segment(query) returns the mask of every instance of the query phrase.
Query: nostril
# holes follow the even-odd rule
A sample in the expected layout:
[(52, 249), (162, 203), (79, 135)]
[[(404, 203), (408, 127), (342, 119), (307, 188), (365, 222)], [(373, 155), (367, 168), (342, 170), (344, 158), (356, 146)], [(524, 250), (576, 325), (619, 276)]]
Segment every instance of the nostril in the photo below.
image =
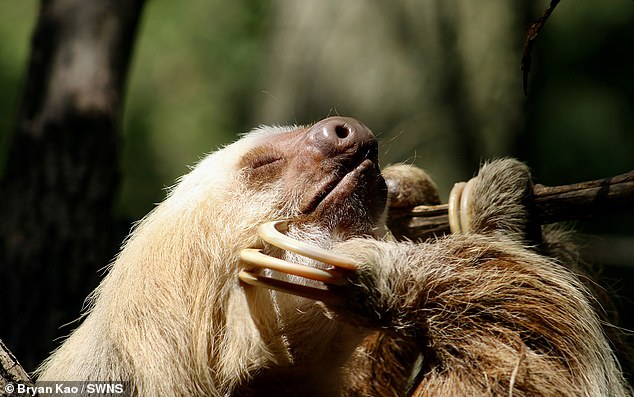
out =
[(342, 117), (331, 117), (318, 122), (306, 130), (306, 136), (312, 147), (318, 148), (321, 151), (335, 154), (352, 150), (356, 150), (361, 146), (374, 141), (374, 137), (371, 131), (364, 125), (358, 121), (352, 118)]
[(342, 139), (347, 138), (350, 134), (351, 132), (349, 128), (345, 125), (337, 125), (335, 128), (335, 132), (338, 138)]

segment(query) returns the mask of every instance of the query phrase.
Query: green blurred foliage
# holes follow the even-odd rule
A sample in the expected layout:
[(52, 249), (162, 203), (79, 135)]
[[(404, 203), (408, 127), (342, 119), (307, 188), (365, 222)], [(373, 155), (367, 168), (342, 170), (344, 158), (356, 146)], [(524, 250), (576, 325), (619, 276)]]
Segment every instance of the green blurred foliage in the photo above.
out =
[[(427, 90), (432, 90), (444, 77), (436, 74), (426, 80), (399, 82), (399, 70), (414, 77), (417, 68), (426, 66), (426, 52), (436, 39), (424, 43), (420, 38), (433, 34), (438, 19), (464, 11), (453, 3), (431, 2), (420, 5), (421, 18), (414, 18), (395, 3), (319, 3), (299, 11), (300, 5), (289, 0), (238, 0), (233, 2), (152, 0), (146, 3), (129, 78), (123, 123), (122, 180), (118, 212), (123, 219), (139, 219), (166, 194), (163, 189), (170, 185), (203, 155), (229, 142), (262, 121), (287, 122), (310, 122), (318, 116), (352, 109), (342, 98), (354, 98), (368, 105), (368, 111), (355, 114), (382, 135), (386, 162), (412, 161), (435, 172), (442, 191), (446, 192), (457, 177), (472, 175), (478, 158), (508, 155), (528, 161), (540, 183), (559, 184), (612, 175), (634, 169), (634, 64), (634, 3), (625, 0), (606, 2), (601, 0), (561, 1), (535, 45), (529, 97), (522, 103), (498, 101), (505, 107), (487, 106), (486, 98), (505, 97), (495, 89), (486, 92), (472, 81), (468, 98), (459, 95), (429, 98), (427, 102), (414, 102)], [(0, 2), (0, 137), (0, 168), (3, 163), (19, 100), (21, 81), (25, 75), (30, 33), (36, 19), (38, 3), (32, 0)], [(294, 40), (307, 47), (298, 54), (281, 54), (287, 57), (311, 57), (323, 64), (359, 62), (358, 53), (374, 53), (362, 62), (379, 59), (386, 34), (402, 48), (388, 53), (410, 58), (408, 62), (386, 56), (385, 63), (393, 65), (391, 75), (381, 75), (379, 64), (354, 64), (355, 70), (373, 80), (351, 94), (334, 71), (321, 81), (308, 71), (299, 81), (312, 91), (281, 98), (273, 86), (286, 78), (287, 69), (276, 71), (281, 39)], [(460, 123), (446, 116), (447, 109), (461, 109), (450, 101), (469, 101), (478, 96), (482, 104), (473, 108), (486, 113), (474, 133), (479, 144), (466, 147), (473, 152), (471, 161), (463, 160), (460, 172), (442, 171), (457, 167), (455, 157), (445, 155), (457, 136), (446, 133)], [(449, 59), (466, 51), (475, 53), (470, 64), (445, 69), (449, 72), (477, 73), (478, 53), (482, 60), (495, 56), (490, 47), (475, 48), (479, 35), (458, 38)], [(503, 26), (490, 21), (474, 21), (474, 29), (507, 31), (517, 47), (517, 70), (509, 71), (520, 82), (519, 60), (524, 27), (508, 18)], [(356, 23), (337, 28), (344, 35), (333, 34), (338, 15), (359, 13), (365, 4), (374, 8), (369, 15), (394, 21), (386, 29), (352, 18)], [(507, 128), (508, 136), (487, 135), (491, 122), (519, 109), (524, 113), (520, 126)], [(283, 31), (298, 18), (317, 18), (324, 18), (305, 36), (294, 37), (295, 31)], [(548, 1), (517, 4), (517, 9), (528, 23), (538, 17)], [(359, 39), (344, 42), (357, 59), (327, 52), (355, 34)], [(271, 103), (284, 103), (283, 112), (262, 114), (263, 96)], [(406, 94), (386, 97), (386, 85), (412, 86)], [(383, 103), (392, 110), (388, 116), (374, 110)], [(451, 26), (442, 28), (449, 39), (453, 39)], [(483, 3), (472, 8), (476, 16)], [(621, 230), (632, 232), (622, 223)], [(456, 56), (456, 64), (465, 58)]]
[(170, 185), (203, 155), (236, 138), (236, 133), (250, 130), (249, 98), (262, 54), (262, 42), (266, 36), (268, 6), (266, 2), (254, 1), (214, 2), (195, 0), (183, 3), (158, 0), (147, 3), (138, 39), (130, 76), (124, 123), (124, 147), (122, 163), (124, 174), (119, 211), (135, 220), (144, 215), (154, 203), (162, 200), (164, 193), (160, 188)]
[[(334, 113), (355, 116), (368, 124), (380, 136), (382, 164), (405, 161), (427, 168), (436, 179), (444, 198), (455, 181), (468, 179), (476, 170), (479, 162), (490, 157), (512, 156), (528, 163), (538, 183), (557, 185), (616, 175), (634, 169), (634, 2), (630, 0), (561, 1), (534, 46), (528, 98), (522, 98), (520, 59), (526, 26), (537, 18), (550, 1), (464, 0), (395, 1), (283, 0), (187, 1), (151, 0), (146, 3), (130, 71), (124, 110), (121, 162), (122, 180), (116, 213), (124, 223), (139, 219), (164, 197), (165, 190), (202, 157), (260, 123), (307, 123)], [(20, 89), (26, 72), (30, 35), (37, 17), (38, 2), (34, 0), (0, 1), (0, 175), (3, 167), (20, 100)], [(634, 301), (631, 286), (634, 282), (634, 212), (576, 224), (582, 231), (606, 235), (591, 242), (589, 257), (606, 268), (607, 284)], [(634, 327), (630, 302), (624, 305), (625, 326)]]
[[(613, 176), (634, 169), (634, 55), (634, 4), (630, 1), (612, 1), (608, 4), (599, 0), (581, 2), (564, 1), (560, 3), (536, 45), (532, 79), (534, 88), (529, 95), (527, 115), (528, 145), (524, 149), (535, 174), (541, 183), (554, 185)], [(576, 223), (577, 229), (590, 233), (633, 235), (634, 212)], [(634, 264), (630, 253), (620, 255), (625, 263)], [(630, 250), (634, 248), (630, 237)]]
[(609, 4), (595, 0), (581, 3), (575, 2), (562, 2), (556, 10), (539, 40), (534, 75), (535, 90), (531, 94), (528, 123), (531, 134), (531, 151), (538, 174), (548, 183), (599, 178), (634, 169), (634, 80), (632, 76), (634, 69), (634, 3), (626, 1), (614, 1)]
[(33, 0), (22, 0), (0, 3), (0, 91), (3, 95), (0, 95), (0, 176), (3, 172), (11, 130), (13, 130), (20, 99), (22, 81), (26, 73), (27, 61), (30, 48), (30, 36), (36, 19), (38, 3)]

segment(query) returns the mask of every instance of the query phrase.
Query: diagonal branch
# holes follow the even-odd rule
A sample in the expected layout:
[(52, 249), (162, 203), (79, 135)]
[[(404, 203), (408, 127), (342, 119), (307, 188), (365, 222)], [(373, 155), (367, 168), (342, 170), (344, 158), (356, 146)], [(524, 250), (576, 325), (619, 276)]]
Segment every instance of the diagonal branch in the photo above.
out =
[(4, 344), (0, 339), (0, 391), (5, 392), (9, 395), (13, 394), (10, 390), (11, 386), (7, 385), (13, 385), (17, 383), (33, 386), (32, 382), (27, 374), (13, 354)]
[(523, 73), (523, 86), (524, 94), (527, 95), (528, 91), (528, 75), (530, 71), (531, 63), (532, 59), (531, 54), (534, 43), (546, 22), (560, 1), (561, 0), (551, 0), (550, 5), (547, 7), (542, 16), (529, 26), (526, 35), (525, 43), (521, 61), (521, 69)]

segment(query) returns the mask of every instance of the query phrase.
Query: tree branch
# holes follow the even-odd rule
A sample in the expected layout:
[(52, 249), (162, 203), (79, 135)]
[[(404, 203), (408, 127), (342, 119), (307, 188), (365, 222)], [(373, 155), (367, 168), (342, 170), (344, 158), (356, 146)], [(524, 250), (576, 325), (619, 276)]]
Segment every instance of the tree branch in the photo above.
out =
[(529, 26), (526, 35), (525, 43), (521, 61), (521, 69), (523, 73), (523, 86), (524, 94), (527, 95), (528, 87), (528, 75), (530, 71), (531, 63), (532, 59), (531, 54), (534, 43), (546, 22), (560, 1), (561, 0), (551, 0), (550, 5), (547, 7), (542, 16)]
[[(609, 178), (567, 185), (551, 187), (537, 184), (533, 190), (533, 215), (539, 224), (546, 224), (576, 219), (588, 218), (614, 212), (630, 209), (634, 199), (634, 170), (624, 174)], [(406, 236), (412, 239), (423, 239), (449, 233), (448, 212), (448, 204), (429, 206), (418, 206), (407, 209), (389, 209), (388, 224), (391, 230), (395, 230), (398, 235)]]
[(32, 382), (27, 374), (18, 361), (8, 348), (4, 344), (0, 339), (0, 392), (7, 395), (13, 395), (6, 387), (9, 384), (13, 384), (20, 383), (29, 386), (33, 386)]

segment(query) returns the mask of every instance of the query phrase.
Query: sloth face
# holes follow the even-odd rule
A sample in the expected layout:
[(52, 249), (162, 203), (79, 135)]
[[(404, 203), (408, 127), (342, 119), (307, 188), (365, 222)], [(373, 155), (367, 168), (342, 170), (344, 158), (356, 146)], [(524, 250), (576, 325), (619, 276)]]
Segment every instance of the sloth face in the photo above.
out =
[(333, 117), (321, 121), (309, 127), (286, 131), (268, 136), (243, 155), (238, 166), (242, 170), (247, 186), (263, 192), (277, 191), (279, 199), (278, 206), (295, 224), (312, 225), (327, 229), (342, 238), (351, 236), (372, 234), (384, 211), (386, 200), (386, 186), (378, 165), (378, 144), (371, 131), (355, 119), (340, 117)]

